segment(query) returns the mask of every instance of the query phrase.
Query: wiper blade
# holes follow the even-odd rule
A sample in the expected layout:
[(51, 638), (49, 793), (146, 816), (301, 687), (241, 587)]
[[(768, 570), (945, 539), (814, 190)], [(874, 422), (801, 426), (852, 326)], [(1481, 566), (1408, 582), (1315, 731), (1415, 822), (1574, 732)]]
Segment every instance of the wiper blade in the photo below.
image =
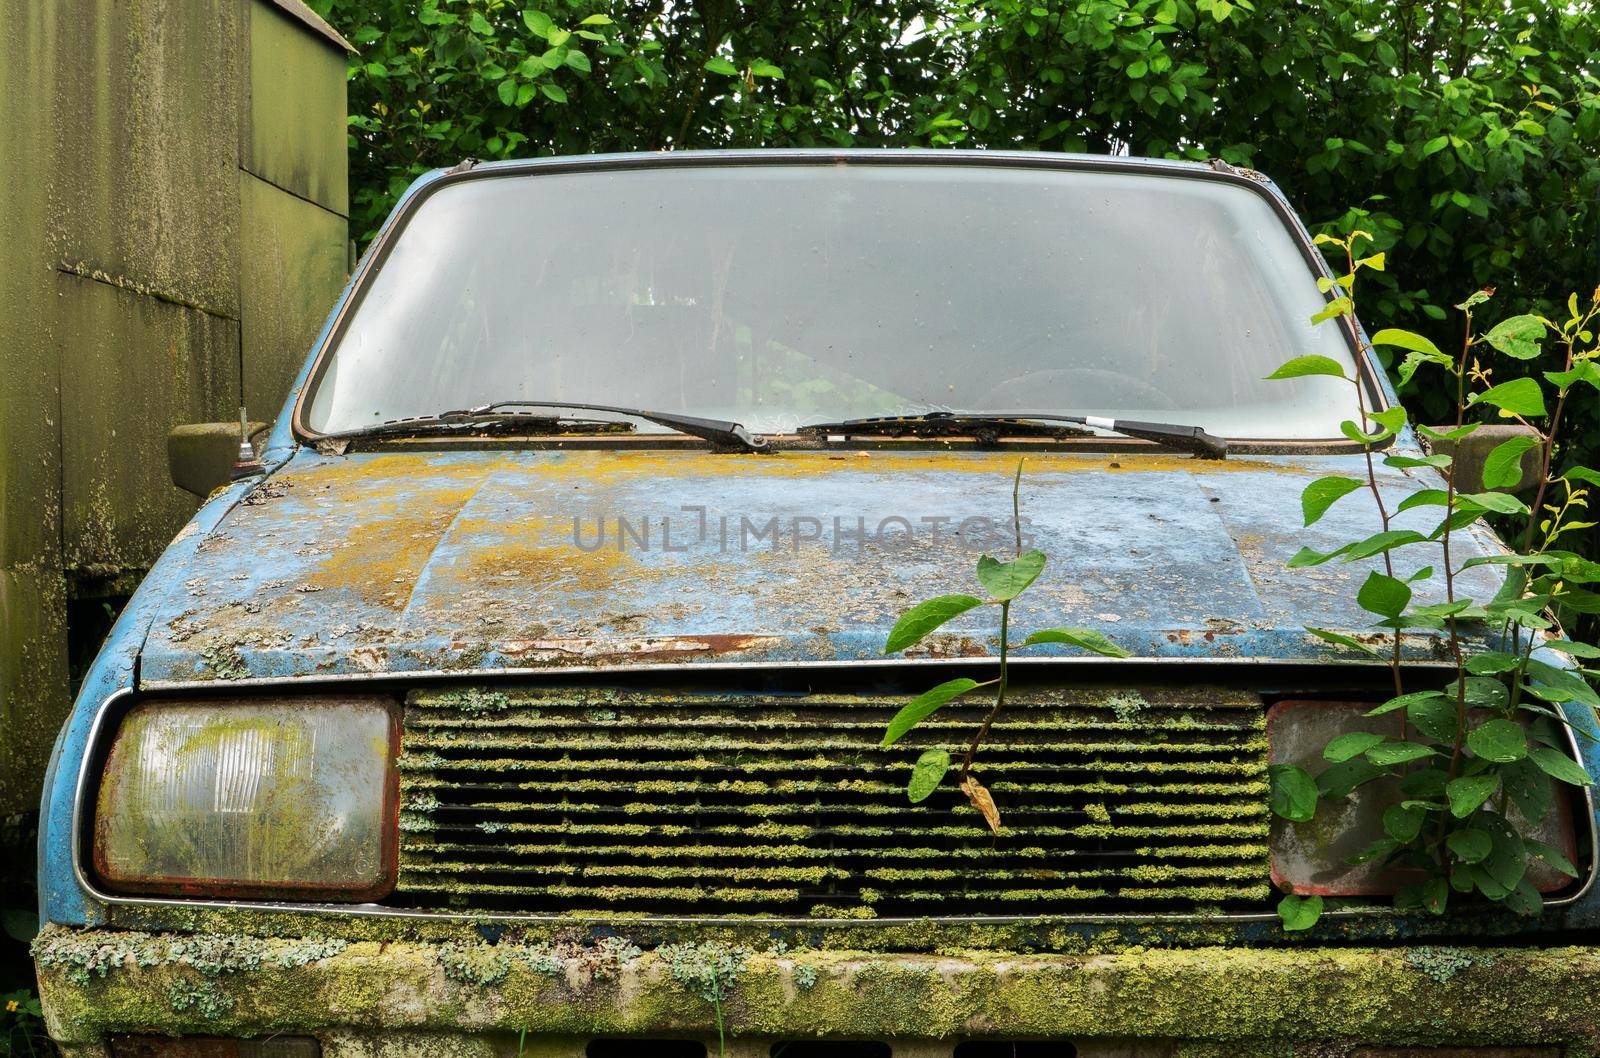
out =
[(710, 442), (717, 448), (744, 451), (762, 451), (768, 446), (765, 438), (749, 433), (740, 423), (622, 406), (565, 402), (517, 401), (498, 402), (467, 409), (442, 412), (437, 415), (398, 420), (339, 435), (343, 437), (363, 436), (383, 433), (401, 433), (424, 429), (503, 423), (525, 423), (544, 422), (555, 424), (580, 422), (596, 424), (594, 420), (578, 419), (569, 416), (528, 414), (520, 409), (541, 409), (602, 412), (643, 419)]
[(873, 417), (809, 424), (799, 427), (798, 432), (805, 434), (856, 434), (910, 432), (936, 432), (945, 434), (978, 426), (1028, 425), (1044, 422), (1060, 422), (1106, 430), (1114, 433), (1151, 441), (1205, 458), (1220, 459), (1227, 456), (1228, 443), (1196, 426), (1123, 420), (1094, 416), (1075, 416), (1035, 412), (961, 412), (935, 411), (914, 415)]

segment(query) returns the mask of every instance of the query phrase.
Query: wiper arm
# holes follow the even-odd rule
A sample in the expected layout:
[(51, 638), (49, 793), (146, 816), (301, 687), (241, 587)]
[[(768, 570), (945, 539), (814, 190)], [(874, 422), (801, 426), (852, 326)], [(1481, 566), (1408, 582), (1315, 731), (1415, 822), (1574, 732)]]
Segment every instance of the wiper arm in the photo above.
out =
[(531, 415), (507, 409), (543, 409), (604, 412), (642, 419), (709, 441), (718, 448), (730, 448), (742, 451), (762, 451), (768, 446), (764, 437), (752, 434), (740, 423), (620, 406), (566, 402), (520, 401), (515, 400), (494, 403), (468, 409), (447, 411), (437, 415), (398, 420), (339, 435), (349, 437), (388, 433), (401, 433), (427, 428), (499, 423), (536, 422), (557, 423), (579, 421), (566, 416), (552, 415)]
[(1032, 412), (957, 412), (935, 411), (916, 415), (874, 417), (810, 424), (799, 427), (798, 432), (805, 434), (853, 433), (858, 434), (928, 431), (946, 434), (977, 425), (1027, 425), (1042, 422), (1060, 422), (1106, 430), (1114, 433), (1151, 441), (1205, 458), (1220, 459), (1227, 456), (1228, 442), (1194, 426), (1113, 419), (1095, 416), (1077, 416)]

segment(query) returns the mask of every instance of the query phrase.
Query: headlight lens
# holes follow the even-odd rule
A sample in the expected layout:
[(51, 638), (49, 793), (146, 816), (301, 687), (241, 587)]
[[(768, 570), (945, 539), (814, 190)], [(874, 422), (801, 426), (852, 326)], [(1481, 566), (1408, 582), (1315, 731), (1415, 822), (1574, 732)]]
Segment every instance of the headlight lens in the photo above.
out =
[[(1385, 776), (1362, 785), (1347, 793), (1321, 799), (1313, 821), (1295, 824), (1273, 816), (1270, 844), (1272, 878), (1281, 889), (1334, 896), (1390, 895), (1418, 875), (1377, 860), (1354, 864), (1351, 859), (1385, 835), (1382, 816), (1386, 808), (1405, 799), (1397, 779)], [(1270, 763), (1299, 765), (1318, 777), (1332, 766), (1323, 758), (1322, 749), (1336, 736), (1356, 731), (1392, 735), (1397, 732), (1398, 714), (1365, 716), (1375, 703), (1286, 700), (1272, 705), (1267, 717)], [(1569, 798), (1556, 791), (1551, 808), (1537, 826), (1529, 828), (1514, 803), (1508, 807), (1509, 818), (1531, 836), (1560, 850), (1572, 863), (1578, 861), (1574, 815)], [(1550, 894), (1570, 888), (1575, 883), (1545, 863), (1531, 860), (1527, 878), (1541, 893)]]
[(98, 794), (94, 849), (94, 866), (103, 884), (120, 892), (249, 897), (305, 896), (333, 900), (374, 900), (392, 888), (395, 872), (398, 720), (391, 701), (377, 698), (346, 699), (321, 698), (290, 701), (151, 701), (138, 705), (125, 716), (111, 751)]

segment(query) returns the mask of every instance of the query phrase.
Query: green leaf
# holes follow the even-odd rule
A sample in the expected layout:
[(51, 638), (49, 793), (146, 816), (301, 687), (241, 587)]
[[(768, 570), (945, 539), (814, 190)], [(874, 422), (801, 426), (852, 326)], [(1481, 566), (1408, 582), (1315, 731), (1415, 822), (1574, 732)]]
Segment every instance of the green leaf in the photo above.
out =
[(1341, 548), (1331, 552), (1323, 553), (1304, 546), (1287, 561), (1288, 568), (1303, 568), (1323, 564), (1340, 555), (1346, 548)]
[(1385, 735), (1367, 732), (1350, 732), (1333, 738), (1323, 750), (1323, 755), (1326, 760), (1333, 762), (1341, 762), (1360, 755), (1385, 741)]
[(1561, 873), (1577, 879), (1580, 875), (1576, 867), (1561, 851), (1546, 843), (1525, 837), (1523, 841), (1527, 851)]
[(1529, 514), (1528, 506), (1514, 496), (1504, 493), (1490, 492), (1484, 493), (1461, 494), (1458, 498), (1462, 501), (1497, 513), (1508, 514)]
[(1391, 857), (1401, 848), (1402, 843), (1391, 837), (1386, 837), (1373, 842), (1358, 852), (1348, 857), (1345, 862), (1349, 865), (1355, 866)]
[(1415, 457), (1394, 455), (1386, 457), (1383, 461), (1386, 466), (1403, 469), (1423, 467), (1430, 467), (1441, 469), (1451, 466), (1453, 462), (1452, 456), (1441, 454), (1422, 457)]
[(1405, 426), (1408, 420), (1407, 410), (1399, 405), (1379, 411), (1368, 412), (1367, 418), (1378, 423), (1391, 432), (1397, 432)]
[(1565, 753), (1544, 747), (1535, 747), (1527, 754), (1542, 771), (1559, 781), (1576, 786), (1590, 786), (1593, 781), (1583, 766), (1578, 763)]
[(955, 617), (983, 604), (984, 600), (962, 594), (953, 594), (937, 597), (919, 604), (903, 615), (892, 628), (884, 650), (886, 654), (896, 653), (921, 641), (925, 636)]
[(784, 74), (781, 68), (769, 62), (758, 61), (751, 64), (750, 70), (751, 76), (779, 79), (784, 79)]
[(1395, 431), (1387, 428), (1372, 432), (1363, 431), (1353, 420), (1345, 420), (1340, 423), (1341, 432), (1349, 439), (1358, 444), (1374, 444), (1393, 436)]
[(1472, 675), (1489, 676), (1514, 670), (1520, 665), (1521, 660), (1519, 656), (1501, 652), (1484, 652), (1468, 658), (1465, 663), (1465, 670)]
[(1468, 734), (1466, 741), (1467, 746), (1477, 757), (1497, 763), (1507, 763), (1521, 759), (1529, 754), (1526, 737), (1522, 727), (1513, 721), (1501, 718), (1487, 720)]
[(1315, 781), (1318, 793), (1324, 798), (1337, 800), (1346, 797), (1357, 788), (1389, 773), (1374, 765), (1363, 756), (1331, 765), (1318, 774)]
[(1490, 834), (1483, 830), (1475, 828), (1467, 828), (1453, 831), (1446, 840), (1447, 846), (1456, 859), (1464, 863), (1473, 864), (1480, 863), (1492, 852), (1493, 842)]
[(1580, 382), (1585, 382), (1600, 391), (1600, 369), (1593, 361), (1582, 361), (1570, 370), (1561, 372), (1547, 371), (1543, 373), (1544, 377), (1563, 392)]
[(1546, 327), (1542, 319), (1534, 315), (1524, 314), (1503, 320), (1483, 336), (1484, 340), (1501, 352), (1518, 359), (1526, 360), (1536, 358), (1540, 353), (1539, 343), (1545, 335)]
[(1305, 822), (1314, 818), (1318, 797), (1317, 783), (1304, 768), (1296, 765), (1271, 765), (1269, 771), (1271, 811), (1280, 817), (1295, 822)]
[(1408, 763), (1435, 755), (1435, 751), (1428, 746), (1413, 742), (1387, 742), (1368, 751), (1365, 755), (1367, 760), (1376, 766), (1385, 767)]
[(530, 31), (540, 38), (545, 39), (553, 28), (553, 22), (549, 15), (541, 11), (530, 8), (523, 11), (523, 21)]
[(1584, 678), (1566, 669), (1560, 669), (1536, 659), (1531, 659), (1527, 662), (1526, 671), (1535, 682), (1527, 685), (1527, 690), (1546, 701), (1557, 702), (1577, 701), (1596, 709), (1600, 709), (1600, 698)]
[(1313, 895), (1302, 897), (1292, 893), (1284, 896), (1277, 906), (1277, 911), (1285, 931), (1304, 931), (1314, 926), (1322, 914), (1324, 901), (1321, 896)]
[(926, 799), (937, 789), (951, 765), (951, 757), (948, 751), (941, 749), (931, 749), (920, 755), (915, 764), (907, 786), (908, 799), (913, 803), (918, 803)]
[(1390, 805), (1384, 812), (1382, 821), (1385, 832), (1401, 844), (1408, 844), (1417, 838), (1425, 818), (1425, 812), (1418, 808), (1401, 805)]
[(1382, 657), (1381, 652), (1366, 644), (1361, 642), (1346, 634), (1312, 627), (1308, 627), (1306, 631), (1325, 642), (1353, 649), (1373, 657)]
[(1500, 772), (1504, 788), (1530, 825), (1536, 825), (1543, 820), (1553, 803), (1554, 795), (1553, 781), (1530, 759), (1525, 758), (1501, 767)]
[(987, 555), (979, 556), (976, 568), (977, 578), (995, 601), (1009, 601), (1022, 593), (1041, 573), (1046, 563), (1046, 554), (1037, 550), (1030, 550), (1013, 561), (1001, 562)]
[(1502, 489), (1514, 487), (1521, 483), (1523, 458), (1527, 452), (1538, 446), (1538, 440), (1533, 437), (1520, 435), (1511, 438), (1496, 446), (1486, 458), (1483, 466), (1482, 479), (1484, 486), (1491, 489)]
[(1425, 694), (1407, 707), (1407, 720), (1422, 734), (1441, 743), (1454, 743), (1458, 721), (1458, 707), (1455, 700), (1441, 693), (1434, 692)]
[(1523, 877), (1503, 900), (1504, 905), (1516, 913), (1531, 917), (1539, 914), (1543, 907), (1543, 897), (1527, 879)]
[(1092, 629), (1077, 627), (1065, 627), (1034, 632), (1023, 643), (1024, 647), (1040, 643), (1060, 643), (1079, 647), (1107, 657), (1126, 658), (1133, 656), (1131, 652), (1113, 642), (1099, 632)]
[(1527, 867), (1527, 851), (1523, 839), (1501, 816), (1486, 812), (1482, 818), (1482, 824), (1492, 837), (1492, 851), (1482, 864), (1482, 869), (1499, 885), (1509, 890), (1514, 889), (1525, 876)]
[(1413, 706), (1429, 699), (1438, 699), (1443, 697), (1439, 691), (1421, 691), (1404, 694), (1390, 699), (1381, 705), (1372, 709), (1363, 715), (1370, 716), (1382, 715), (1400, 709), (1408, 709)]
[(1537, 381), (1530, 378), (1518, 378), (1494, 386), (1480, 393), (1472, 394), (1467, 402), (1472, 405), (1488, 404), (1499, 409), (1505, 414), (1525, 417), (1542, 417), (1547, 414), (1541, 389)]
[(980, 686), (979, 682), (966, 678), (958, 678), (938, 685), (919, 695), (897, 712), (888, 725), (881, 743), (883, 747), (891, 746), (924, 719), (949, 701)]
[(1474, 812), (1494, 794), (1499, 786), (1499, 778), (1497, 774), (1490, 773), (1471, 776), (1464, 776), (1451, 781), (1446, 788), (1446, 795), (1449, 799), (1451, 813), (1457, 818), (1464, 818)]
[(738, 76), (740, 71), (733, 63), (724, 58), (714, 57), (705, 62), (704, 69), (712, 73), (728, 76)]
[(1336, 361), (1326, 356), (1308, 355), (1291, 359), (1283, 364), (1271, 374), (1265, 377), (1269, 380), (1294, 378), (1315, 375), (1329, 375), (1350, 381), (1343, 367)]
[(1492, 296), (1492, 289), (1486, 288), (1473, 293), (1462, 302), (1455, 305), (1456, 308), (1465, 311), (1473, 308), (1480, 304), (1487, 302)]
[(1347, 296), (1342, 296), (1329, 301), (1323, 309), (1310, 317), (1310, 323), (1318, 324), (1344, 315), (1353, 311), (1353, 300)]
[(1423, 534), (1409, 530), (1390, 530), (1377, 533), (1359, 542), (1341, 550), (1346, 562), (1354, 561), (1389, 551), (1401, 546), (1427, 540)]
[(1305, 526), (1311, 526), (1340, 498), (1363, 487), (1363, 482), (1354, 478), (1331, 476), (1318, 479), (1310, 483), (1302, 492), (1301, 503)]
[(1408, 584), (1396, 578), (1371, 571), (1356, 595), (1358, 604), (1368, 612), (1391, 618), (1398, 616), (1410, 602), (1413, 592)]
[(1443, 915), (1447, 909), (1450, 888), (1446, 879), (1442, 877), (1433, 877), (1422, 884), (1422, 889), (1420, 894), (1422, 907), (1434, 916)]
[(540, 90), (545, 97), (553, 102), (563, 104), (568, 102), (568, 97), (566, 92), (561, 86), (550, 83), (541, 83)]
[(1418, 426), (1419, 431), (1425, 436), (1433, 440), (1457, 441), (1476, 431), (1483, 424), (1477, 423), (1467, 423), (1462, 426), (1448, 429), (1437, 429), (1425, 426)]
[(1427, 337), (1408, 330), (1389, 328), (1380, 330), (1370, 337), (1371, 343), (1376, 346), (1394, 346), (1422, 354), (1431, 361), (1443, 364), (1452, 364), (1450, 356), (1444, 353)]
[(1545, 642), (1543, 646), (1565, 653), (1573, 657), (1585, 659), (1593, 659), (1600, 658), (1600, 646), (1566, 640), (1550, 640)]
[(603, 14), (595, 14), (587, 16), (578, 24), (582, 26), (603, 25), (609, 25), (613, 24), (613, 20), (607, 15)]
[(574, 49), (567, 54), (565, 61), (566, 66), (581, 74), (589, 74), (592, 69), (592, 63), (585, 53)]

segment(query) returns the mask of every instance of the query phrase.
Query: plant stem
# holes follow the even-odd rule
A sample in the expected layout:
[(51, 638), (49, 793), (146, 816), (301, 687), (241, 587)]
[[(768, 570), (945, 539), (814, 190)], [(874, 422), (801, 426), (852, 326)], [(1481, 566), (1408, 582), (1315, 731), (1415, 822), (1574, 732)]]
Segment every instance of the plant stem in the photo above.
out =
[(968, 778), (976, 751), (987, 736), (996, 717), (1004, 705), (1007, 686), (1008, 668), (1008, 633), (1010, 600), (1001, 602), (999, 676), (995, 682), (997, 686), (996, 700), (984, 718), (979, 729), (966, 750), (962, 763), (961, 778), (963, 782)]
[[(1366, 465), (1368, 485), (1379, 513), (1382, 530), (1386, 532), (1390, 530), (1390, 517), (1377, 480), (1371, 442), (1364, 442), (1362, 446)], [(1353, 381), (1361, 417), (1362, 432), (1366, 434), (1369, 420), (1362, 384), (1362, 362), (1372, 347), (1367, 343), (1358, 343), (1358, 356), (1355, 364), (1356, 377)], [(1389, 663), (1396, 698), (1404, 693), (1400, 668), (1401, 648), (1401, 632), (1397, 627), (1392, 634), (1392, 651)], [(1346, 247), (1348, 274), (1353, 276), (1356, 271), (1352, 236)], [(1386, 575), (1393, 579), (1394, 571), (1391, 552), (1385, 550), (1382, 556)], [(1349, 317), (1354, 331), (1353, 289), (1346, 293), (1352, 299)], [(1405, 720), (1403, 712), (1400, 721), (1400, 739), (1405, 740)]]
[[(1556, 405), (1547, 431), (1541, 435), (1541, 452), (1540, 467), (1534, 500), (1532, 504), (1521, 550), (1525, 554), (1529, 553), (1539, 519), (1553, 458), (1553, 451), (1568, 390), (1564, 387), (1558, 394)], [(1573, 360), (1573, 340), (1569, 338), (1563, 371), (1571, 371)]]
[[(1456, 671), (1457, 723), (1446, 782), (1454, 781), (1458, 775), (1467, 722), (1467, 712), (1465, 700), (1465, 672), (1458, 625), (1455, 615), (1451, 614), (1446, 619), (1450, 647)], [(1455, 465), (1453, 460), (1446, 475), (1447, 485), (1444, 529), (1441, 541), (1447, 603), (1455, 603), (1454, 569), (1451, 556), (1451, 540), (1456, 490)], [(1464, 425), (1466, 369), (1471, 344), (1472, 328), (1471, 311), (1467, 310), (1462, 348), (1456, 370), (1457, 384), (1455, 429), (1459, 430)], [(1442, 811), (1435, 844), (1442, 843), (1448, 832), (1450, 813)]]
[[(999, 645), (999, 675), (995, 682), (997, 686), (996, 700), (986, 715), (965, 753), (960, 774), (963, 782), (968, 778), (976, 752), (989, 732), (995, 719), (1004, 705), (1008, 679), (1009, 615), (1011, 600), (1001, 601), (1001, 615)], [(1019, 459), (1013, 482), (1013, 520), (1015, 536), (1015, 557), (1020, 558), (1022, 553), (1022, 543), (1020, 521), (1020, 478), (1025, 461), (1024, 457)]]

